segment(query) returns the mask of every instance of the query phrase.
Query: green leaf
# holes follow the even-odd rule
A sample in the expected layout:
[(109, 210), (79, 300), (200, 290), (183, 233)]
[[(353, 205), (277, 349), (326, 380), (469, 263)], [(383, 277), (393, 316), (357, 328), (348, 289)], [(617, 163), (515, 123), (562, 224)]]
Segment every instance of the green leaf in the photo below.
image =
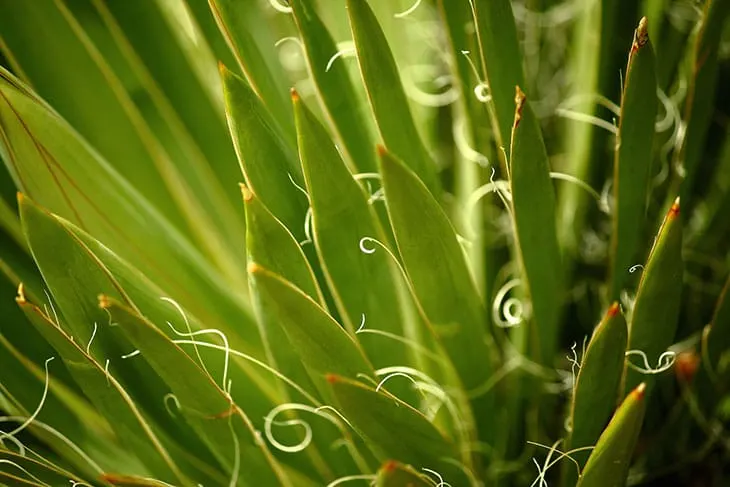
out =
[(327, 114), (329, 122), (336, 135), (341, 148), (358, 172), (374, 172), (377, 168), (371, 133), (371, 121), (367, 119), (368, 114), (349, 77), (347, 69), (342, 62), (336, 62), (328, 66), (330, 59), (338, 50), (334, 40), (319, 16), (311, 0), (297, 0), (291, 2), (293, 16), (300, 34), (306, 57), (308, 69), (316, 88), (316, 92)]
[(427, 487), (432, 485), (426, 478), (411, 467), (392, 460), (387, 462), (379, 469), (375, 483), (375, 487), (400, 487), (404, 486), (415, 487)]
[[(99, 302), (101, 308), (108, 311), (114, 323), (118, 324), (129, 339), (170, 388), (180, 405), (180, 411), (187, 421), (240, 485), (290, 485), (255, 431), (251, 422), (244, 412), (232, 401), (230, 395), (218, 387), (212, 378), (182, 350), (152, 324), (132, 310), (105, 296), (101, 296)], [(239, 463), (241, 458), (246, 458), (246, 465), (241, 467)]]
[(147, 276), (177, 299), (187, 295), (198, 301), (199, 308), (205, 308), (204, 302), (212, 295), (227, 295), (228, 309), (234, 308), (237, 314), (245, 313), (245, 301), (226, 282), (216, 269), (131, 186), (102, 159), (54, 112), (43, 102), (31, 95), (16, 81), (0, 79), (0, 126), (4, 135), (0, 140), (0, 147), (14, 157), (6, 160), (18, 186), (38, 203), (90, 233), (135, 267), (144, 269)]
[(217, 23), (248, 83), (279, 122), (283, 124), (282, 129), (292, 137), (294, 132), (291, 113), (286, 95), (287, 90), (286, 77), (280, 65), (275, 61), (278, 57), (267, 30), (261, 28), (260, 21), (255, 14), (253, 4), (236, 0), (209, 0), (209, 4)]
[[(390, 257), (382, 251), (371, 255), (362, 251), (360, 243), (364, 237), (385, 241), (385, 234), (363, 190), (351, 175), (321, 124), (295, 93), (293, 98), (300, 156), (312, 208), (314, 244), (346, 329), (353, 335), (363, 319), (373, 327), (400, 336), (404, 334), (398, 298), (397, 280)], [(407, 362), (402, 352), (403, 348), (398, 342), (375, 339), (365, 342), (372, 346), (365, 348), (377, 367)]]
[(717, 301), (714, 313), (709, 327), (705, 332), (703, 338), (706, 345), (706, 358), (709, 362), (708, 366), (712, 367), (712, 370), (716, 370), (720, 363), (723, 355), (726, 355), (730, 350), (730, 278), (728, 278), (721, 294)]
[(61, 356), (72, 377), (103, 417), (111, 419), (110, 424), (118, 437), (129, 450), (134, 453), (157, 475), (164, 479), (182, 481), (184, 477), (149, 424), (121, 384), (100, 364), (54, 321), (37, 307), (31, 304), (21, 295), (18, 299), (18, 304), (36, 329), (56, 350)]
[[(682, 235), (682, 222), (679, 217), (680, 207), (678, 198), (667, 214), (656, 238), (643, 271), (636, 298), (630, 323), (628, 346), (629, 351), (645, 352), (649, 367), (657, 367), (661, 356), (673, 342), (678, 323), (681, 300), (683, 280)], [(624, 391), (630, 391), (647, 378), (637, 371), (628, 366), (628, 363), (643, 365), (639, 357), (628, 356), (624, 377)], [(647, 380), (647, 396), (651, 391), (653, 381)]]
[(256, 94), (246, 82), (221, 65), (221, 75), (223, 79), (227, 114), (229, 127), (247, 186), (257, 195), (268, 209), (300, 240), (304, 240), (304, 224), (307, 207), (307, 197), (296, 190), (295, 183), (301, 184), (301, 172), (294, 147), (285, 139), (277, 122)]
[[(5, 54), (15, 62), (14, 70), (61, 114), (87, 140), (96, 148), (115, 170), (180, 230), (185, 230), (184, 220), (154, 161), (154, 155), (148, 143), (140, 134), (140, 127), (145, 125), (144, 120), (134, 119), (134, 104), (122, 83), (103, 58), (96, 57), (64, 13), (69, 11), (63, 3), (50, 0), (41, 0), (36, 2), (3, 2), (0, 23)], [(6, 134), (13, 130), (14, 117), (22, 118), (33, 135), (46, 147), (49, 143), (39, 132), (48, 129), (28, 118), (34, 118), (7, 89), (6, 71), (2, 70), (0, 89), (4, 96), (0, 103), (0, 126)], [(41, 180), (34, 181), (21, 169), (14, 177), (19, 188), (62, 215), (62, 206), (49, 204), (48, 199), (40, 199), (40, 191), (50, 192), (44, 198), (52, 197), (56, 184), (39, 178), (40, 173), (32, 175)], [(23, 136), (14, 134), (2, 143), (12, 145), (5, 164), (26, 166), (41, 156), (32, 153), (32, 147), (24, 147), (22, 152), (18, 152)], [(50, 150), (50, 155), (59, 161), (66, 170), (67, 177), (80, 177), (56, 151)], [(79, 187), (93, 198), (94, 188), (82, 183)], [(83, 168), (93, 172), (95, 164), (84, 161)], [(8, 112), (9, 104), (19, 111), (13, 116)], [(103, 110), (104, 123), (99, 123), (100, 106)], [(38, 183), (39, 189), (27, 187), (23, 184)], [(101, 184), (104, 176), (97, 176), (95, 185)]]
[(514, 17), (509, 0), (469, 0), (472, 6), (480, 48), (482, 63), (491, 101), (493, 125), (498, 146), (503, 147), (508, 155), (510, 154), (509, 139), (512, 129), (514, 114), (514, 91), (516, 86), (524, 86), (524, 76), (522, 68), (522, 56), (519, 48)]
[(250, 263), (249, 270), (267, 313), (283, 327), (292, 345), (310, 372), (321, 377), (329, 373), (336, 373), (353, 379), (362, 374), (373, 377), (373, 369), (356, 341), (335, 322), (320, 305), (289, 282), (265, 269), (256, 263)]
[(646, 408), (645, 389), (645, 383), (637, 386), (626, 398), (617, 410), (606, 429), (601, 435), (586, 464), (581, 474), (577, 487), (620, 487), (625, 485), (632, 456), (641, 428)]
[[(567, 450), (595, 445), (616, 406), (623, 369), (628, 333), (626, 323), (619, 309), (618, 303), (614, 303), (594, 331), (587, 349), (582, 358), (574, 389), (570, 413), (570, 423), (571, 427)], [(568, 478), (563, 485), (574, 485), (577, 479), (574, 475), (574, 465), (566, 463)], [(573, 457), (583, 467), (589, 455), (588, 451), (573, 452)]]
[(684, 169), (680, 195), (684, 206), (690, 211), (696, 203), (694, 196), (697, 175), (701, 173), (701, 164), (704, 157), (706, 139), (715, 108), (715, 97), (718, 75), (720, 46), (726, 21), (730, 16), (730, 3), (722, 0), (707, 0), (704, 5), (698, 32), (696, 36), (691, 61), (691, 74), (682, 118), (687, 126), (681, 149), (675, 152), (675, 164), (679, 164)]
[[(242, 185), (246, 213), (247, 229), (247, 245), (248, 261), (264, 267), (285, 278), (321, 305), (324, 301), (312, 271), (298, 243), (291, 234), (268, 210), (254, 193)], [(292, 347), (284, 329), (269, 311), (265, 298), (260, 296), (255, 280), (250, 276), (251, 295), (270, 365), (306, 389), (311, 390), (311, 380), (296, 350)]]
[[(487, 329), (484, 309), (469, 271), (455, 232), (446, 214), (416, 175), (388, 152), (381, 148), (380, 153), (381, 171), (389, 216), (404, 267), (425, 315), (450, 358), (463, 386), (468, 392), (484, 384), (494, 373), (496, 356), (493, 349), (491, 336)], [(487, 435), (493, 434), (495, 417), (491, 395), (483, 395), (473, 400), (474, 415), (479, 422), (480, 433)]]
[(454, 478), (463, 479), (463, 472), (447, 462), (455, 459), (455, 448), (432, 423), (418, 411), (383, 390), (378, 391), (361, 384), (330, 373), (327, 378), (340, 410), (352, 425), (383, 457), (420, 467), (427, 467), (443, 473), (445, 480), (453, 482), (453, 485), (460, 485)]
[(618, 299), (630, 267), (634, 261), (638, 245), (646, 222), (646, 207), (652, 163), (652, 156), (655, 120), (657, 111), (657, 86), (653, 48), (647, 30), (647, 21), (644, 16), (635, 32), (626, 71), (614, 165), (614, 206), (612, 214), (613, 231), (611, 237), (611, 299)]
[(563, 266), (557, 239), (554, 189), (550, 177), (549, 162), (539, 123), (524, 94), (518, 86), (516, 91), (510, 162), (510, 186), (512, 197), (512, 213), (515, 231), (516, 254), (523, 280), (522, 285), (530, 298), (532, 319), (528, 320), (530, 349), (533, 359), (544, 364), (551, 364), (557, 346), (558, 328), (563, 299)]
[[(65, 485), (71, 482), (84, 482), (79, 477), (69, 472), (54, 465), (46, 463), (42, 463), (34, 459), (0, 448), (0, 479), (2, 479), (2, 474), (9, 474), (24, 479), (36, 481), (40, 483), (33, 485)], [(17, 485), (15, 483), (7, 485)]]
[(347, 0), (347, 7), (361, 73), (380, 134), (387, 148), (408, 164), (411, 168), (434, 194), (438, 194), (439, 184), (436, 175), (436, 165), (428, 153), (417, 131), (401, 82), (396, 63), (381, 27), (366, 0)]

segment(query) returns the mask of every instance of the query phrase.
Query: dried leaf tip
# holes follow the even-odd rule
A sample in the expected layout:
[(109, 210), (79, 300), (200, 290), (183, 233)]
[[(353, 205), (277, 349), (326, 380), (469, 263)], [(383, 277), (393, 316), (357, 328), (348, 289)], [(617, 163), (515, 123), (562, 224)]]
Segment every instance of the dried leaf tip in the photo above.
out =
[(519, 86), (515, 86), (515, 110), (514, 127), (518, 126), (521, 120), (523, 107), (526, 100), (526, 96)]
[(296, 103), (300, 101), (300, 96), (296, 88), (292, 87), (290, 90), (290, 94), (292, 101), (292, 102)]
[(607, 312), (607, 318), (611, 318), (617, 315), (619, 311), (619, 303), (617, 302), (613, 302), (611, 306), (609, 308)]
[(679, 354), (677, 357), (675, 364), (675, 372), (677, 379), (681, 382), (690, 382), (695, 375), (700, 363), (700, 357), (693, 351), (687, 351)]
[(24, 304), (27, 302), (26, 299), (24, 292), (24, 284), (21, 282), (18, 287), (16, 299), (17, 304)]
[(247, 267), (248, 273), (253, 274), (263, 271), (263, 267), (258, 264), (254, 262), (250, 262)]
[(331, 373), (325, 376), (326, 381), (330, 384), (334, 384), (338, 382), (339, 381), (339, 377), (335, 374), (331, 374)]
[(16, 199), (19, 205), (22, 203), (25, 198), (25, 195), (21, 192), (17, 192), (16, 195)]
[(644, 46), (648, 42), (649, 38), (647, 27), (648, 27), (648, 21), (646, 17), (642, 17), (637, 28), (635, 32), (634, 41), (632, 47), (632, 51), (635, 51)]
[(378, 156), (382, 157), (386, 155), (387, 153), (387, 149), (382, 145), (378, 144), (376, 147), (376, 151), (378, 155)]
[(674, 202), (669, 211), (668, 217), (676, 217), (680, 212), (680, 199), (681, 198), (677, 197)]
[(387, 473), (396, 470), (398, 464), (399, 463), (394, 460), (389, 460), (384, 463), (382, 467), (382, 471)]
[(248, 202), (252, 200), (254, 197), (254, 193), (243, 183), (239, 183), (239, 185), (244, 201), (244, 202)]
[(632, 393), (635, 397), (635, 399), (639, 400), (643, 399), (645, 394), (646, 388), (646, 384), (647, 383), (643, 382), (637, 386)]
[(102, 309), (106, 309), (110, 308), (112, 303), (109, 297), (101, 293), (98, 297), (99, 307)]

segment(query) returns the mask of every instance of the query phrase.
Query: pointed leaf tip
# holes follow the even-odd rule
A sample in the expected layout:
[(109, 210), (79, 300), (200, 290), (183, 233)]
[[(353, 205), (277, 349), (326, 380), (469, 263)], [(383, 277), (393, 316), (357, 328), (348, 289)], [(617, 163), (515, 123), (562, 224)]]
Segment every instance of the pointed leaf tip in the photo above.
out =
[(669, 215), (668, 216), (672, 217), (676, 217), (680, 212), (680, 197), (677, 197), (669, 211)]
[(382, 467), (382, 471), (388, 473), (388, 472), (392, 472), (396, 470), (398, 466), (398, 462), (394, 460), (389, 460), (384, 463)]
[(633, 394), (636, 399), (639, 400), (643, 399), (645, 395), (646, 388), (646, 384), (647, 383), (643, 382), (640, 384), (634, 389)]
[(616, 316), (618, 313), (620, 308), (618, 302), (613, 302), (613, 303), (609, 308), (607, 312), (607, 317), (611, 318), (612, 317)]
[(293, 103), (297, 103), (300, 102), (300, 96), (296, 88), (292, 87), (290, 90), (290, 92), (291, 98)]
[(377, 153), (381, 158), (385, 156), (388, 152), (384, 145), (378, 144), (376, 147), (376, 151)]
[(247, 270), (249, 274), (255, 274), (260, 273), (263, 271), (263, 267), (258, 264), (254, 262), (250, 262), (247, 267)]
[(24, 285), (21, 281), (18, 286), (16, 301), (19, 304), (24, 304), (27, 302), (26, 299), (24, 292)]
[(515, 106), (514, 127), (516, 128), (519, 124), (521, 120), (522, 116), (523, 107), (526, 100), (526, 95), (517, 84), (515, 87)]
[(247, 185), (243, 183), (239, 183), (239, 185), (244, 201), (244, 202), (248, 202), (252, 200), (254, 197), (254, 193), (249, 189)]
[(325, 377), (326, 381), (330, 384), (334, 384), (338, 382), (339, 382), (339, 377), (335, 374), (327, 374)]
[(635, 51), (644, 46), (648, 42), (649, 38), (647, 27), (648, 27), (648, 21), (646, 17), (642, 17), (636, 30), (632, 50)]
[(101, 293), (98, 297), (99, 308), (103, 309), (107, 309), (111, 307), (112, 306), (112, 302), (110, 297), (106, 295), (102, 294)]

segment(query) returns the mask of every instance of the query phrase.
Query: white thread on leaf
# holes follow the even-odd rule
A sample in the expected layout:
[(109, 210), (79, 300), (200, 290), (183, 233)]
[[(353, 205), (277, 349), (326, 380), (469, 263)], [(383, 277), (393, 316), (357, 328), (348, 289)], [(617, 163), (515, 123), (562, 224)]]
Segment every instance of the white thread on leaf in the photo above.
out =
[(394, 372), (387, 375), (377, 384), (375, 391), (378, 393), (385, 383), (392, 378), (398, 376), (408, 378), (415, 386), (417, 382), (414, 378), (409, 375), (405, 373), (401, 372)]
[(127, 354), (122, 355), (121, 358), (123, 359), (127, 359), (141, 354), (141, 351), (139, 350), (135, 350)]
[[(95, 462), (79, 447), (64, 435), (54, 428), (36, 419), (33, 422), (33, 426), (44, 430), (58, 438), (66, 444), (80, 457), (85, 461), (100, 475), (104, 473), (104, 470)], [(14, 422), (25, 421), (27, 418), (20, 416), (2, 416), (0, 419), (0, 423), (5, 422)], [(40, 455), (36, 454), (39, 458), (43, 458)]]
[(96, 322), (94, 322), (94, 327), (90, 338), (86, 348), (86, 354), (89, 355), (90, 353), (90, 349), (91, 347), (97, 331), (98, 326)]
[(44, 390), (40, 401), (36, 409), (24, 422), (9, 433), (0, 430), (0, 440), (9, 437), (13, 437), (24, 429), (33, 422), (40, 412), (46, 400), (49, 386), (50, 378), (48, 363), (55, 359), (54, 357), (50, 357), (44, 362), (45, 373)]
[(653, 368), (649, 365), (648, 358), (645, 352), (640, 350), (630, 350), (625, 353), (626, 358), (637, 355), (643, 360), (643, 366), (638, 366), (634, 364), (629, 360), (627, 360), (627, 366), (640, 373), (647, 375), (655, 375), (664, 372), (672, 367), (676, 360), (676, 352), (670, 350), (662, 353), (658, 359), (656, 368)]
[[(221, 331), (217, 329), (204, 329), (192, 332), (188, 319), (181, 307), (175, 302), (169, 298), (163, 298), (162, 299), (174, 305), (182, 315), (187, 328), (189, 332), (181, 332), (177, 330), (171, 322), (167, 321), (167, 324), (176, 335), (184, 337), (191, 338), (201, 335), (208, 334), (215, 334), (221, 339), (225, 350), (223, 372), (221, 382), (221, 387), (226, 394), (230, 397), (230, 383), (228, 379), (228, 375), (230, 358), (230, 349), (228, 340), (225, 334)], [(199, 360), (206, 373), (210, 376), (210, 373), (203, 362), (196, 344), (194, 344), (195, 350)]]
[(304, 194), (308, 201), (311, 201), (308, 192), (294, 180), (291, 174), (292, 173), (287, 173), (288, 177), (290, 181), (300, 192)]
[[(540, 487), (547, 487), (547, 482), (545, 479), (546, 472), (564, 458), (569, 459), (576, 467), (578, 474), (580, 474), (581, 467), (577, 460), (571, 455), (574, 453), (584, 451), (593, 450), (595, 446), (589, 446), (577, 448), (564, 452), (556, 448), (563, 441), (558, 439), (551, 447), (535, 442), (527, 441), (528, 444), (549, 450), (549, 452), (542, 470), (539, 464), (534, 458), (532, 459), (538, 469), (538, 478), (532, 483), (530, 487), (534, 487), (539, 482)], [(559, 452), (558, 457), (550, 462), (553, 453)]]
[(105, 364), (104, 371), (108, 387), (109, 385), (110, 387), (110, 373), (109, 371), (110, 359), (106, 359)]
[(51, 487), (50, 484), (43, 481), (34, 475), (26, 469), (17, 463), (10, 460), (4, 459), (0, 459), (0, 464), (5, 464), (10, 465), (20, 470), (32, 480), (43, 486)]
[(302, 246), (309, 243), (313, 243), (313, 239), (311, 231), (311, 227), (313, 218), (313, 211), (311, 205), (305, 214), (304, 231), (306, 239), (298, 243)]
[(359, 244), (360, 251), (366, 254), (372, 254), (376, 252), (376, 248), (367, 248), (365, 245), (366, 242), (370, 242), (375, 243), (378, 241), (376, 239), (369, 237), (364, 237), (360, 239)]
[(356, 49), (352, 41), (347, 41), (349, 42), (342, 43), (338, 45), (339, 50), (329, 59), (326, 65), (325, 72), (329, 72), (333, 65), (335, 61), (341, 58), (354, 56), (356, 53)]
[(618, 128), (612, 123), (595, 116), (562, 108), (558, 108), (554, 111), (558, 116), (579, 122), (587, 123), (603, 129), (615, 135), (618, 135)]
[(473, 91), (476, 97), (480, 102), (485, 103), (491, 101), (491, 95), (487, 92), (489, 92), (489, 87), (487, 83), (482, 80), (480, 75), (476, 66), (470, 57), (469, 58), (470, 51), (466, 50), (462, 50), (461, 53), (467, 60), (476, 79), (478, 80), (478, 84), (474, 87)]
[(181, 405), (179, 401), (176, 396), (172, 393), (167, 393), (163, 398), (164, 407), (170, 416), (174, 417), (178, 416), (171, 410), (168, 403), (170, 399), (176, 405), (177, 410), (181, 410)]
[[(192, 328), (186, 314), (179, 303), (173, 299), (168, 297), (159, 297), (162, 301), (166, 302), (174, 307), (182, 317), (186, 328), (188, 333), (192, 334)], [(197, 346), (194, 345), (194, 350), (200, 364), (205, 371), (208, 376), (212, 379), (212, 376), (206, 367), (203, 361)], [(166, 323), (175, 331), (174, 327), (168, 322)]]
[(417, 342), (395, 334), (382, 330), (367, 328), (363, 328), (356, 333), (364, 333), (380, 335), (400, 342), (409, 346), (435, 361), (439, 363), (443, 364), (443, 358)]
[(490, 161), (485, 155), (477, 151), (470, 146), (467, 137), (467, 118), (462, 115), (453, 125), (453, 136), (455, 145), (460, 154), (466, 159), (479, 165), (480, 166), (485, 168), (490, 167)]
[[(274, 447), (283, 452), (290, 453), (296, 453), (304, 450), (310, 445), (313, 437), (312, 429), (308, 422), (297, 418), (284, 421), (275, 421), (276, 416), (287, 411), (302, 411), (312, 413), (329, 421), (341, 431), (343, 426), (339, 423), (340, 419), (320, 411), (325, 410), (335, 411), (340, 418), (344, 419), (335, 409), (328, 406), (322, 406), (315, 408), (306, 405), (295, 403), (287, 403), (278, 406), (271, 410), (264, 418), (264, 433), (266, 438)], [(298, 426), (303, 428), (305, 433), (303, 439), (298, 443), (294, 445), (285, 445), (277, 440), (274, 436), (272, 429), (272, 425), (283, 426)]]
[[(60, 321), (52, 300), (47, 290), (44, 289), (44, 294), (45, 294), (47, 298), (55, 320), (55, 324), (60, 327)], [(46, 315), (48, 315), (48, 313), (46, 310)]]
[(372, 481), (371, 484), (377, 479), (377, 476), (372, 474), (360, 474), (356, 475), (351, 475), (339, 478), (329, 483), (326, 487), (334, 487), (350, 481), (357, 480), (368, 480)]
[[(459, 99), (459, 92), (449, 77), (437, 77), (433, 74), (438, 73), (438, 67), (431, 65), (423, 65), (416, 64), (405, 67), (402, 71), (403, 84), (407, 96), (417, 103), (426, 107), (435, 108), (445, 107), (454, 103)], [(438, 93), (432, 93), (424, 91), (418, 87), (419, 83), (430, 82), (435, 85), (443, 83), (445, 81), (449, 81), (445, 84), (450, 85), (446, 91)]]
[(282, 13), (289, 14), (292, 12), (292, 8), (289, 6), (285, 4), (279, 3), (279, 1), (277, 0), (269, 0), (269, 4), (277, 11)]
[(498, 290), (492, 303), (492, 314), (493, 322), (498, 326), (502, 328), (509, 328), (517, 326), (521, 324), (523, 320), (523, 316), (525, 311), (523, 303), (518, 298), (511, 298), (504, 300), (507, 294), (513, 289), (522, 284), (518, 277), (507, 282)]
[(644, 270), (644, 265), (640, 264), (636, 264), (636, 265), (631, 266), (628, 271), (633, 274), (635, 272), (639, 269)]
[(356, 331), (355, 333), (357, 334), (363, 332), (365, 327), (366, 317), (364, 313), (361, 316), (361, 321), (360, 325)]
[(438, 484), (434, 487), (451, 487), (450, 483), (445, 482), (442, 475), (438, 472), (429, 468), (422, 468), (422, 471), (426, 472), (434, 476), (439, 480)]
[(420, 5), (422, 1), (423, 0), (416, 0), (416, 2), (410, 7), (406, 10), (401, 12), (394, 15), (395, 18), (402, 18), (406, 17), (415, 11)]
[(551, 178), (568, 182), (575, 184), (590, 194), (597, 202), (601, 211), (605, 213), (609, 213), (609, 209), (607, 205), (604, 206), (601, 195), (586, 182), (572, 175), (558, 172), (550, 172), (549, 174)]

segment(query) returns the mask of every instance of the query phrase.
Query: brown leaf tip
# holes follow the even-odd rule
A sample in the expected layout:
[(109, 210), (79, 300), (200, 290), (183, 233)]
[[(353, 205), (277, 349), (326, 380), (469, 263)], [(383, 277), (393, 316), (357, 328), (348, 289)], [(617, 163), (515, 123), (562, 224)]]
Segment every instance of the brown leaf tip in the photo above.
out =
[(386, 473), (392, 472), (397, 469), (398, 466), (398, 462), (394, 460), (389, 460), (384, 463), (382, 467), (382, 471)]
[(251, 201), (254, 197), (254, 193), (243, 183), (239, 183), (239, 185), (244, 201), (247, 202)]
[(685, 351), (677, 355), (675, 366), (675, 374), (680, 382), (690, 382), (695, 375), (700, 363), (700, 357), (693, 351)]
[(635, 32), (634, 39), (632, 46), (632, 52), (636, 51), (647, 43), (649, 39), (648, 30), (648, 21), (646, 17), (642, 17), (637, 28)]
[(632, 393), (638, 401), (644, 398), (646, 389), (646, 383), (643, 382), (637, 386)]
[(674, 202), (671, 208), (670, 208), (668, 216), (671, 217), (675, 217), (679, 215), (680, 211), (680, 199), (681, 198), (677, 197)]
[(18, 287), (16, 299), (17, 304), (24, 304), (27, 302), (26, 299), (24, 292), (24, 284), (21, 282)]
[(290, 94), (293, 102), (295, 102), (295, 103), (300, 101), (300, 96), (296, 88), (292, 87), (290, 90)]
[(110, 308), (112, 303), (109, 297), (101, 293), (98, 297), (99, 307), (102, 309), (106, 309)]
[(378, 144), (376, 147), (376, 151), (378, 155), (378, 156), (382, 157), (386, 155), (387, 154), (387, 150), (385, 147), (385, 146)]
[(258, 264), (254, 262), (250, 262), (247, 267), (247, 269), (249, 274), (253, 274), (261, 272), (264, 268)]
[(607, 318), (611, 318), (617, 315), (619, 311), (620, 307), (618, 302), (613, 302), (611, 306), (609, 308), (607, 312)]
[(522, 111), (526, 100), (526, 96), (519, 86), (515, 86), (515, 107), (516, 107), (515, 111), (514, 126), (517, 127), (521, 121), (522, 115)]
[(335, 374), (330, 373), (325, 376), (326, 381), (330, 384), (334, 384), (338, 382), (339, 382), (339, 377)]

